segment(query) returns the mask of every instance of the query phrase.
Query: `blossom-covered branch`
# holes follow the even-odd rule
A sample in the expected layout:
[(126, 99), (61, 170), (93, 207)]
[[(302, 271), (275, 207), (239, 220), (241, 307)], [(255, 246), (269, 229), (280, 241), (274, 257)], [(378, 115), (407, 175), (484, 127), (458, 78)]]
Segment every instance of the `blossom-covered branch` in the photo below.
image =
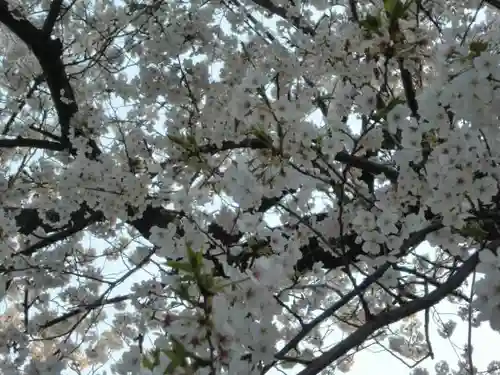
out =
[[(495, 2), (490, 0), (488, 17), (481, 19), (483, 2), (398, 0), (388, 1), (342, 0), (333, 5), (324, 1), (230, 0), (221, 2), (145, 0), (102, 2), (0, 0), (0, 254), (0, 297), (5, 301), (7, 320), (0, 322), (0, 372), (17, 375), (31, 373), (54, 375), (108, 365), (115, 374), (256, 375), (289, 368), (304, 375), (315, 375), (329, 367), (347, 372), (364, 348), (377, 345), (412, 367), (436, 357), (433, 330), (448, 340), (456, 324), (468, 324), (468, 332), (484, 321), (498, 331), (498, 247), (500, 210), (499, 135), (500, 101), (499, 20)], [(430, 318), (445, 301), (455, 308), (463, 323)], [(456, 373), (475, 373), (473, 353), (469, 348)], [(442, 365), (436, 375), (449, 375)]]

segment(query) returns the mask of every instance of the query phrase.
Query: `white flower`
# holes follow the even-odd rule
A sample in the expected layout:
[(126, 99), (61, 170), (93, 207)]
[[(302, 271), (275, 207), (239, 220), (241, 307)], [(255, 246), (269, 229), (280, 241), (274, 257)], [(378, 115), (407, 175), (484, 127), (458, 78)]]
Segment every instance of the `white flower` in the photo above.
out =
[(410, 214), (404, 217), (404, 226), (407, 232), (410, 233), (415, 232), (422, 229), (424, 225), (425, 221), (425, 218), (422, 212), (418, 214)]
[(263, 71), (253, 70), (248, 72), (240, 87), (243, 89), (255, 89), (265, 85), (269, 82), (269, 79), (263, 73)]
[(499, 332), (500, 332), (500, 303), (492, 308), (490, 313), (488, 316), (489, 324), (492, 330)]
[(372, 242), (380, 244), (384, 243), (386, 237), (382, 234), (375, 230), (371, 231), (362, 231), (360, 235), (360, 238), (364, 241)]
[(356, 102), (360, 108), (361, 112), (367, 114), (373, 111), (376, 107), (377, 102), (376, 101), (376, 93), (372, 88), (368, 86), (364, 86), (361, 91), (356, 98)]
[(398, 283), (398, 277), (400, 277), (400, 273), (394, 269), (390, 268), (390, 269), (386, 271), (380, 280), (386, 287), (393, 288), (397, 287)]
[(397, 223), (399, 218), (397, 214), (386, 211), (387, 212), (382, 212), (377, 218), (377, 225), (383, 234), (388, 234), (397, 233), (398, 231), (396, 224)]
[(448, 375), (450, 370), (449, 365), (444, 361), (440, 361), (436, 363), (435, 367), (436, 375)]
[(421, 149), (422, 131), (418, 126), (410, 126), (413, 125), (409, 120), (405, 128), (403, 128), (402, 134), (402, 138), (401, 143), (405, 149)]
[(473, 180), (471, 189), (469, 192), (472, 198), (478, 199), (484, 204), (488, 204), (492, 202), (492, 198), (498, 194), (498, 184), (496, 180), (488, 176), (482, 177), (484, 178)]
[[(493, 268), (497, 268), (495, 267), (498, 266), (500, 262), (500, 258), (494, 253), (489, 249), (484, 249), (480, 251), (479, 252), (479, 258), (480, 262), (487, 266), (493, 266)], [(497, 251), (500, 250), (497, 247)]]
[(408, 117), (410, 114), (409, 110), (407, 106), (403, 104), (398, 104), (390, 111), (387, 117), (388, 131), (392, 134), (396, 134), (397, 130), (406, 128), (406, 124), (408, 124)]
[(356, 216), (352, 222), (353, 225), (359, 227), (361, 231), (362, 229), (364, 232), (364, 230), (368, 231), (373, 230), (376, 228), (376, 223), (375, 216), (372, 212), (360, 209)]
[(404, 338), (400, 336), (394, 336), (389, 338), (389, 347), (393, 350), (397, 352), (401, 352), (402, 347), (405, 346), (406, 343)]
[(379, 254), (380, 252), (380, 244), (379, 244), (375, 242), (365, 241), (362, 246), (363, 251), (369, 254)]
[(457, 323), (456, 322), (452, 320), (449, 320), (445, 323), (443, 323), (442, 328), (441, 326), (438, 332), (439, 332), (440, 336), (447, 339), (451, 337), (453, 334), (457, 325)]
[(478, 56), (473, 59), (473, 64), (476, 70), (476, 74), (481, 78), (486, 78), (492, 73), (497, 71), (498, 62), (498, 57), (486, 52), (483, 52)]
[(361, 145), (366, 149), (370, 149), (374, 150), (379, 149), (383, 141), (383, 134), (382, 127), (375, 127), (364, 135), (360, 142), (360, 146)]
[(429, 371), (426, 369), (421, 367), (417, 367), (412, 371), (411, 375), (429, 375)]
[(385, 243), (388, 248), (396, 252), (400, 249), (403, 243), (404, 239), (404, 237), (397, 235), (389, 235)]

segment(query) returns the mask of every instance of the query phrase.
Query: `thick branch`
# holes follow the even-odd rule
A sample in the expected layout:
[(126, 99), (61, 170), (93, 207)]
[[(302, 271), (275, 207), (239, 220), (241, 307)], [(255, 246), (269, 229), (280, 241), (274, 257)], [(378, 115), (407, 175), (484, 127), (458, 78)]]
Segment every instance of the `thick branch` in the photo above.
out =
[[(380, 313), (349, 336), (338, 344), (317, 358), (303, 370), (298, 375), (316, 375), (343, 355), (360, 345), (378, 330), (393, 323), (397, 322), (404, 318), (415, 314), (437, 304), (453, 291), (461, 285), (474, 270), (479, 260), (479, 252), (476, 252), (460, 267), (456, 273), (447, 280), (443, 285), (427, 295), (390, 311)], [(491, 248), (496, 250), (499, 244), (497, 240), (497, 244), (491, 244)]]
[(378, 175), (382, 174), (386, 176), (387, 179), (394, 183), (398, 180), (398, 171), (392, 167), (375, 162), (371, 161), (364, 157), (355, 156), (348, 153), (349, 152), (342, 151), (335, 156), (335, 160), (358, 169), (368, 172), (374, 175)]
[[(56, 0), (53, 2), (43, 30), (38, 28), (16, 11), (9, 9), (9, 4), (4, 0), (0, 0), (0, 21), (4, 24), (18, 37), (24, 42), (33, 53), (37, 59), (41, 67), (53, 101), (57, 114), (61, 131), (61, 140), (67, 149), (74, 152), (69, 139), (70, 135), (70, 123), (72, 118), (78, 111), (78, 107), (76, 103), (73, 90), (65, 70), (65, 66), (62, 59), (63, 49), (62, 42), (58, 39), (52, 39), (46, 31), (51, 30), (56, 19), (59, 13), (63, 2)], [(95, 159), (101, 152), (94, 140), (89, 139), (88, 142), (92, 152), (88, 155), (91, 159)], [(75, 136), (79, 137), (84, 135), (80, 129), (75, 129)]]
[(486, 0), (485, 2), (489, 5), (498, 10), (500, 10), (500, 1), (498, 0)]
[(69, 146), (69, 135), (70, 121), (72, 117), (78, 110), (75, 100), (74, 94), (65, 71), (64, 64), (61, 57), (62, 53), (62, 46), (61, 41), (52, 39), (42, 30), (37, 28), (29, 21), (23, 17), (12, 14), (8, 4), (5, 0), (0, 0), (0, 22), (4, 23), (10, 30), (26, 44), (36, 57), (41, 66), (53, 100), (58, 116), (61, 128), (62, 139)]
[[(342, 151), (336, 154), (335, 159), (337, 161), (347, 165), (375, 175), (379, 175), (382, 174), (393, 183), (397, 181), (398, 177), (398, 171), (390, 166), (368, 160), (369, 158), (353, 155), (345, 151)], [(208, 153), (212, 154), (225, 151), (241, 149), (245, 148), (254, 150), (267, 149), (271, 149), (271, 146), (266, 142), (257, 138), (247, 139), (239, 142), (229, 141), (224, 141), (220, 147), (214, 144), (208, 144), (200, 146), (196, 151), (203, 153)], [(277, 152), (279, 150), (272, 150)], [(317, 151), (320, 152), (319, 148)]]
[(56, 151), (61, 151), (65, 148), (63, 144), (56, 142), (45, 140), (34, 139), (18, 137), (14, 139), (0, 139), (0, 148), (30, 147)]
[(27, 256), (31, 255), (38, 250), (55, 243), (70, 237), (75, 234), (83, 230), (93, 224), (102, 220), (104, 218), (100, 212), (94, 212), (90, 217), (86, 218), (82, 218), (66, 228), (63, 229), (44, 238), (32, 245), (26, 248), (18, 253)]
[[(55, 226), (60, 217), (56, 212), (50, 211), (44, 215), (54, 224), (44, 222), (37, 210), (32, 208), (22, 209), (16, 217), (16, 222), (19, 228), (19, 232), (26, 235), (31, 234), (36, 228), (41, 227), (48, 233), (56, 232), (45, 241), (45, 245), (53, 244), (57, 239), (65, 238), (75, 232), (75, 227), (82, 230), (93, 223), (106, 219), (101, 212), (92, 210), (84, 204), (80, 209), (72, 214), (70, 225), (59, 227)], [(329, 246), (323, 244), (314, 236), (310, 237), (308, 244), (301, 247), (302, 257), (298, 262), (296, 268), (300, 273), (311, 269), (318, 262), (328, 269), (335, 269), (356, 261), (360, 255), (367, 255), (362, 248), (362, 244), (356, 243), (356, 234), (352, 233), (343, 237), (343, 242), (349, 250), (343, 254), (332, 252), (330, 248), (336, 248), (338, 239), (331, 239)], [(151, 234), (151, 230), (154, 226), (165, 228), (171, 223), (181, 218), (183, 214), (163, 208), (149, 205), (139, 218), (125, 221), (140, 232), (143, 237), (147, 239)], [(397, 256), (404, 256), (408, 250), (420, 244), (428, 234), (440, 229), (442, 225), (439, 221), (423, 229), (412, 234), (403, 244)], [(208, 226), (208, 233), (227, 247), (233, 246), (240, 241), (244, 234), (240, 232), (228, 234), (219, 224), (213, 223)], [(256, 211), (264, 212), (271, 208), (278, 198), (265, 198)], [(31, 254), (42, 246), (33, 245), (37, 248), (29, 248), (25, 250)], [(270, 243), (270, 239), (266, 239), (258, 246), (265, 246)], [(326, 214), (320, 214), (317, 221), (321, 221), (326, 218)], [(232, 260), (245, 263), (244, 256)], [(250, 257), (253, 251), (242, 252)], [(384, 249), (381, 249), (380, 256), (384, 255)], [(179, 235), (183, 235), (183, 231), (179, 228)], [(130, 208), (130, 216), (134, 213)]]
[(52, 32), (58, 17), (62, 8), (62, 5), (63, 1), (61, 0), (53, 0), (50, 6), (48, 14), (43, 26), (43, 31), (46, 35), (50, 35)]
[(290, 340), (280, 352), (276, 354), (276, 359), (282, 359), (291, 350), (297, 347), (298, 344), (318, 325), (331, 316), (342, 307), (345, 305), (359, 294), (363, 292), (384, 275), (385, 272), (390, 268), (390, 264), (386, 262), (386, 264), (378, 268), (375, 272), (368, 276), (354, 289), (339, 300), (309, 323), (305, 325), (301, 331), (291, 340)]
[(89, 310), (99, 308), (111, 304), (116, 304), (128, 300), (133, 295), (127, 294), (128, 295), (123, 295), (107, 299), (99, 299), (95, 302), (84, 305), (78, 308), (72, 310), (60, 316), (41, 325), (40, 328), (45, 329), (67, 320), (81, 313), (83, 313)]
[(300, 30), (306, 34), (314, 37), (316, 33), (315, 29), (306, 23), (306, 20), (301, 17), (297, 16), (293, 16), (289, 17), (286, 9), (280, 6), (275, 5), (272, 1), (268, 0), (252, 0), (252, 2), (261, 7), (265, 9), (272, 14), (280, 17), (285, 20), (289, 20), (296, 28)]

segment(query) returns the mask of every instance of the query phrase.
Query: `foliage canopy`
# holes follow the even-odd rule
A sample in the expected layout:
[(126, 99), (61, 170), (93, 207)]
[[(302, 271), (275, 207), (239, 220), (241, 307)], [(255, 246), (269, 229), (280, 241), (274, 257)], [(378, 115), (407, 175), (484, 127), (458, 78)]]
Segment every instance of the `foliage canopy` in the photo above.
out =
[[(348, 371), (358, 351), (373, 343), (384, 345), (395, 355), (416, 364), (435, 355), (429, 333), (430, 311), (443, 300), (455, 305), (460, 322), (476, 328), (483, 322), (500, 331), (500, 187), (500, 46), (500, 20), (497, 0), (185, 0), (0, 0), (1, 49), (0, 62), (0, 292), (6, 308), (0, 326), (1, 374), (99, 373), (106, 364), (117, 374), (262, 375), (280, 369), (294, 369), (302, 375)], [(443, 361), (436, 366), (437, 375), (476, 373), (469, 341), (456, 371)], [(447, 321), (437, 327), (442, 337), (450, 337), (457, 322)], [(500, 366), (495, 360), (485, 372), (497, 374)]]

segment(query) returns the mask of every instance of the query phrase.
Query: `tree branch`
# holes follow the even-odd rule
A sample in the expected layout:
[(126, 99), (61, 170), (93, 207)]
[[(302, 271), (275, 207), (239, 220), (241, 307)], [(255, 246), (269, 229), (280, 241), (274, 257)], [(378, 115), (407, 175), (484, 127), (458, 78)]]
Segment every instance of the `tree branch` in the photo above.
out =
[(324, 311), (309, 323), (305, 325), (301, 331), (294, 338), (288, 342), (282, 350), (276, 354), (276, 358), (281, 359), (291, 350), (296, 347), (302, 339), (304, 339), (311, 330), (326, 319), (330, 317), (339, 309), (355, 297), (359, 293), (363, 292), (379, 279), (381, 278), (386, 271), (390, 268), (391, 264), (387, 263), (380, 267), (374, 272), (368, 276), (354, 289)]
[(119, 303), (127, 300), (131, 298), (132, 294), (128, 294), (126, 295), (122, 295), (107, 299), (100, 299), (92, 303), (87, 304), (80, 307), (72, 310), (64, 314), (41, 325), (40, 328), (45, 329), (55, 325), (86, 311), (107, 305)]
[[(427, 295), (421, 298), (412, 301), (391, 311), (383, 312), (375, 316), (373, 320), (369, 321), (335, 346), (317, 358), (297, 375), (316, 375), (343, 355), (352, 349), (360, 345), (372, 335), (377, 330), (424, 310), (438, 303), (453, 291), (461, 285), (474, 270), (479, 260), (479, 250), (466, 261), (463, 264), (454, 275), (449, 278), (443, 285)], [(495, 241), (488, 246), (496, 251), (500, 241)]]
[(276, 5), (269, 0), (252, 0), (252, 2), (261, 7), (265, 9), (272, 14), (278, 16), (284, 20), (288, 20), (298, 29), (310, 36), (315, 36), (317, 31), (311, 26), (306, 24), (306, 20), (299, 16), (295, 16), (289, 17), (285, 8)]
[[(51, 95), (57, 114), (61, 131), (61, 141), (65, 148), (74, 153), (70, 140), (70, 123), (72, 118), (78, 111), (78, 107), (76, 103), (73, 90), (65, 70), (65, 66), (62, 59), (63, 49), (62, 42), (58, 39), (51, 39), (49, 35), (43, 30), (36, 27), (29, 21), (20, 14), (13, 14), (9, 8), (9, 3), (5, 0), (0, 0), (0, 21), (8, 27), (11, 32), (12, 32), (24, 42), (33, 53), (37, 59), (41, 67)], [(62, 1), (58, 0), (54, 0), (49, 11), (49, 15), (46, 21), (46, 25), (47, 29), (52, 28), (60, 8)], [(89, 146), (93, 151), (87, 156), (94, 160), (101, 152), (94, 140), (88, 139)], [(75, 128), (75, 136), (79, 137), (84, 135), (81, 129)]]
[(64, 64), (61, 58), (62, 52), (62, 43), (58, 40), (53, 40), (42, 30), (37, 28), (29, 21), (23, 17), (13, 15), (9, 9), (9, 4), (4, 0), (0, 0), (0, 22), (4, 23), (11, 31), (23, 41), (34, 54), (41, 66), (55, 106), (60, 124), (63, 143), (69, 146), (69, 138), (70, 120), (76, 113), (78, 109), (69, 80), (65, 72)]
[(0, 139), (0, 148), (5, 148), (28, 147), (32, 147), (36, 148), (57, 151), (61, 151), (65, 149), (64, 145), (60, 143), (46, 140), (33, 139), (20, 137), (13, 139)]
[(81, 220), (74, 223), (70, 226), (43, 239), (17, 253), (26, 256), (30, 256), (38, 250), (62, 240), (68, 238), (77, 233), (83, 230), (89, 226), (93, 224), (102, 220), (104, 218), (100, 212), (95, 212), (89, 217)]
[(63, 1), (61, 0), (53, 0), (50, 6), (48, 14), (43, 26), (43, 30), (44, 34), (48, 36), (52, 33), (54, 27), (58, 16), (59, 16), (61, 10)]
[[(398, 177), (398, 171), (390, 166), (368, 160), (367, 158), (353, 155), (345, 151), (342, 151), (336, 154), (335, 159), (337, 161), (347, 165), (375, 175), (383, 174), (393, 183), (397, 181)], [(237, 143), (233, 141), (224, 141), (220, 147), (214, 144), (208, 144), (200, 146), (196, 151), (203, 153), (208, 153), (212, 154), (225, 151), (247, 148), (252, 150), (265, 149), (270, 149), (273, 147), (262, 140), (257, 138), (246, 139)], [(321, 152), (318, 148), (316, 151)]]

